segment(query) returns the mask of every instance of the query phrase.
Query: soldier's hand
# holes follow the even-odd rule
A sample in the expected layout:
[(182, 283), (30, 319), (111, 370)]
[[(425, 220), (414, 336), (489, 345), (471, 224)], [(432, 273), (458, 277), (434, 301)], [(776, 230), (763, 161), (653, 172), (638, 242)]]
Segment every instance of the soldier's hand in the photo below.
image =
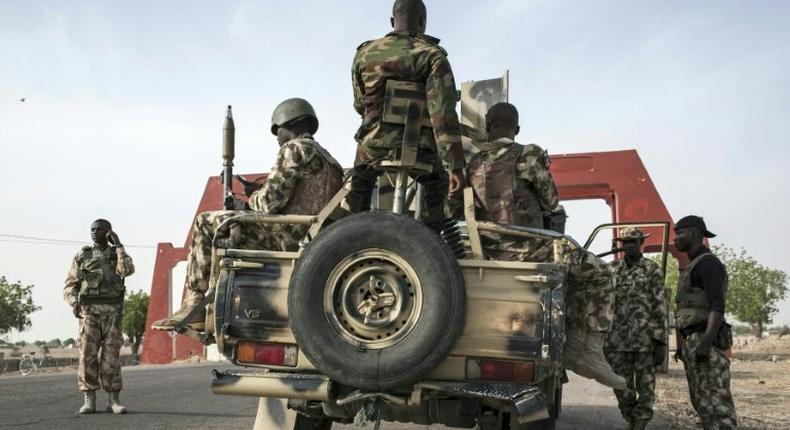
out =
[(72, 310), (75, 317), (79, 319), (80, 317), (81, 319), (81, 308), (79, 303), (76, 303), (72, 305)]
[(677, 346), (676, 350), (673, 356), (674, 361), (677, 363), (677, 362), (682, 360), (682, 348), (681, 346)]
[(454, 198), (458, 193), (462, 191), (465, 186), (465, 179), (463, 175), (463, 171), (459, 169), (450, 172), (449, 177), (449, 183), (448, 198)]
[(694, 354), (695, 358), (698, 363), (703, 363), (708, 361), (712, 346), (712, 342), (704, 337), (703, 337), (699, 344), (698, 344), (694, 350)]
[(119, 246), (121, 243), (117, 234), (113, 231), (109, 231), (106, 235), (108, 241), (111, 245), (115, 246)]

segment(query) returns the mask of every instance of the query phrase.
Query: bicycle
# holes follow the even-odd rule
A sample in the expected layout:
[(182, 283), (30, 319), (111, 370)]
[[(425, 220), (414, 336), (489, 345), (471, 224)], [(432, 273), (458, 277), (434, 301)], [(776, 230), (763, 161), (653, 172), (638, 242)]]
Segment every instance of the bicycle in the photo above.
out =
[(58, 369), (58, 364), (57, 360), (45, 353), (43, 355), (40, 359), (36, 360), (35, 352), (31, 352), (29, 355), (25, 354), (19, 363), (19, 370), (22, 375), (29, 375), (35, 371), (40, 371), (44, 368), (46, 372), (55, 371)]

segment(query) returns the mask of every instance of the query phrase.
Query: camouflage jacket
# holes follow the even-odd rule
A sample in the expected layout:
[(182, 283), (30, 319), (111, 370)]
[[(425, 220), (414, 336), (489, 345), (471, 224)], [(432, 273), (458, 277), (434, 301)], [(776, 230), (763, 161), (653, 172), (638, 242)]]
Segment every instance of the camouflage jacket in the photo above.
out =
[[(523, 187), (529, 189), (537, 200), (542, 211), (550, 211), (556, 209), (559, 203), (559, 196), (555, 181), (549, 170), (545, 154), (542, 148), (535, 144), (521, 145), (508, 138), (501, 138), (491, 142), (478, 144), (480, 151), (472, 156), (469, 166), (482, 165), (491, 165), (507, 154), (514, 144), (521, 147), (521, 152), (516, 160), (514, 171), (510, 172), (501, 172), (501, 176), (511, 176), (514, 182), (513, 188)], [(466, 175), (471, 183), (475, 183), (475, 176), (484, 173), (481, 171), (474, 171), (470, 168)], [(500, 190), (497, 194), (501, 194), (505, 190)], [(488, 176), (497, 172), (489, 172)], [(487, 182), (492, 182), (490, 177)]]
[[(64, 300), (71, 306), (78, 302), (80, 289), (82, 281), (81, 268), (82, 250), (73, 257), (65, 282), (64, 293)], [(103, 250), (94, 244), (92, 249), (95, 254), (107, 259), (111, 258), (110, 253), (116, 253), (117, 258), (116, 271), (117, 275), (124, 278), (132, 275), (135, 270), (132, 259), (125, 251), (123, 246), (114, 247), (108, 246)], [(115, 309), (115, 305), (90, 305), (93, 307), (101, 308), (103, 307)]]
[(666, 302), (661, 270), (655, 261), (642, 257), (636, 265), (629, 267), (624, 258), (611, 263), (615, 273), (615, 307), (614, 322), (606, 343), (606, 348), (613, 351), (652, 351), (652, 340), (666, 342), (667, 328)]
[(325, 163), (333, 164), (340, 170), (338, 175), (343, 175), (339, 164), (319, 144), (313, 140), (312, 135), (306, 133), (293, 140), (286, 142), (280, 147), (275, 165), (271, 170), (262, 188), (251, 195), (249, 202), (251, 209), (272, 214), (283, 213), (288, 207), (290, 202), (295, 196), (297, 188), (301, 181), (313, 176), (324, 170)]
[(460, 124), (456, 110), (457, 94), (454, 76), (446, 52), (438, 45), (439, 40), (423, 34), (403, 32), (392, 32), (382, 38), (364, 43), (358, 48), (352, 67), (352, 81), (354, 93), (354, 107), (362, 117), (362, 123), (355, 137), (358, 143), (364, 147), (377, 148), (399, 148), (402, 142), (403, 126), (383, 123), (382, 116), (387, 79), (425, 83), (428, 110), (433, 129), (423, 128), (420, 137), (420, 147), (438, 151), (439, 155), (448, 170), (462, 169), (464, 164), (461, 142)]

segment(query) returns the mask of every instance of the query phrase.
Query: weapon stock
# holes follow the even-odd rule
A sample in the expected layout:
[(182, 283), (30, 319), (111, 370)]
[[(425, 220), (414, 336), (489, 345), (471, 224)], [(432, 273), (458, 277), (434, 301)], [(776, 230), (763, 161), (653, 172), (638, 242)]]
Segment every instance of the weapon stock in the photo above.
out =
[(223, 127), (223, 176), (222, 178), (224, 187), (223, 200), (223, 205), (226, 210), (230, 210), (235, 209), (235, 198), (232, 191), (233, 169), (233, 161), (235, 157), (235, 125), (233, 120), (231, 106), (229, 105), (227, 109), (226, 115)]

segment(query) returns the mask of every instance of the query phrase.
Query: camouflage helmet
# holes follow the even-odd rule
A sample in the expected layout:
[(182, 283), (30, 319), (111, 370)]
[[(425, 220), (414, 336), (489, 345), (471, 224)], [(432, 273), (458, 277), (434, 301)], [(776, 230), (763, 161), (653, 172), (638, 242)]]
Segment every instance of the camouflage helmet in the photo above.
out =
[(277, 129), (287, 123), (295, 120), (307, 117), (314, 120), (314, 124), (310, 133), (315, 133), (318, 128), (318, 119), (312, 105), (307, 101), (301, 98), (291, 98), (280, 103), (273, 111), (271, 123), (271, 133), (277, 135)]
[(651, 235), (645, 234), (642, 230), (636, 227), (627, 227), (619, 230), (618, 235), (614, 240), (617, 241), (643, 240)]

